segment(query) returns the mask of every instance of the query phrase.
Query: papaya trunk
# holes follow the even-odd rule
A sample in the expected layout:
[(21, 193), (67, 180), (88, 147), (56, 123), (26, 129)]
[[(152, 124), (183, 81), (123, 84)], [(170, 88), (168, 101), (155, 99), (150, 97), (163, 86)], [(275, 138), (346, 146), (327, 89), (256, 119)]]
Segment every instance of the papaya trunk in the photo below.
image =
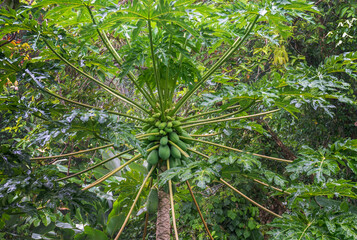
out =
[(158, 194), (159, 198), (158, 212), (157, 216), (156, 231), (156, 240), (169, 240), (170, 238), (170, 205), (169, 194), (165, 193), (165, 192), (160, 190)]
[[(157, 217), (156, 228), (156, 240), (169, 240), (170, 238), (170, 226), (171, 228), (170, 221), (170, 198), (169, 194), (160, 189), (158, 193), (159, 202), (158, 207)], [(161, 170), (161, 172), (166, 170), (166, 166), (162, 166), (160, 170)]]

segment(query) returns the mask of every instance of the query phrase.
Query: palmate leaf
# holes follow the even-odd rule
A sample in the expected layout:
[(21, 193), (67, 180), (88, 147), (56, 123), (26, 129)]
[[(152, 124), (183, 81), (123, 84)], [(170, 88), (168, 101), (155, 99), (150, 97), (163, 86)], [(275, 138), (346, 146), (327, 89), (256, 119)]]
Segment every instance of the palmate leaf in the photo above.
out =
[(357, 187), (356, 183), (348, 180), (341, 179), (337, 180), (331, 179), (318, 185), (305, 185), (301, 184), (293, 186), (286, 190), (286, 191), (291, 193), (289, 201), (289, 206), (294, 206), (299, 203), (302, 199), (307, 199), (318, 196), (325, 196), (329, 198), (343, 198), (347, 197), (348, 198), (357, 199)]
[(290, 175), (291, 179), (296, 179), (303, 174), (306, 174), (307, 176), (314, 175), (314, 180), (318, 183), (325, 182), (327, 178), (325, 177), (331, 177), (336, 175), (340, 170), (340, 166), (346, 166), (350, 167), (352, 171), (356, 171), (356, 156), (355, 158), (357, 152), (356, 141), (348, 139), (344, 141), (339, 141), (331, 145), (329, 149), (324, 149), (322, 148), (316, 151), (308, 147), (304, 146), (300, 154), (303, 155), (296, 160), (290, 165), (285, 169), (292, 174)]
[(357, 219), (357, 215), (347, 210), (343, 205), (345, 204), (331, 204), (326, 201), (324, 203), (320, 197), (320, 199), (316, 198), (316, 202), (306, 203), (301, 203), (298, 207), (298, 211), (283, 215), (284, 219), (276, 219), (268, 225), (274, 228), (268, 232), (272, 239), (282, 240), (289, 239), (319, 239), (317, 240), (330, 239), (336, 240), (345, 239), (357, 239), (356, 226), (354, 223)]

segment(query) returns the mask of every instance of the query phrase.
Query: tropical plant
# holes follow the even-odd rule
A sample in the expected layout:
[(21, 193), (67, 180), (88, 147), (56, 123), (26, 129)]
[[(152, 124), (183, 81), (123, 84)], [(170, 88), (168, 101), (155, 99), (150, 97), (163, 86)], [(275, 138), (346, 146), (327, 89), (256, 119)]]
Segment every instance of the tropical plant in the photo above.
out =
[[(240, 180), (248, 179), (286, 194), (291, 193), (270, 185), (273, 183), (285, 187), (285, 181), (278, 175), (266, 170), (262, 179), (260, 158), (291, 164), (292, 159), (284, 159), (278, 156), (270, 156), (225, 145), (208, 126), (233, 122), (259, 129), (254, 123), (243, 121), (262, 116), (270, 116), (283, 108), (293, 114), (297, 110), (290, 106), (290, 100), (299, 94), (300, 99), (315, 97), (306, 93), (306, 82), (316, 94), (314, 82), (291, 77), (287, 80), (275, 74), (275, 81), (266, 85), (267, 92), (253, 91), (240, 94), (245, 85), (237, 82), (234, 78), (228, 80), (216, 73), (227, 61), (231, 61), (235, 54), (245, 43), (254, 30), (262, 36), (288, 38), (292, 29), (285, 23), (296, 16), (307, 17), (303, 11), (315, 11), (313, 6), (302, 1), (269, 1), (259, 4), (246, 4), (239, 2), (232, 4), (213, 2), (205, 5), (191, 1), (131, 1), (115, 4), (105, 1), (63, 1), (43, 0), (30, 7), (2, 10), (3, 27), (0, 31), (2, 35), (21, 31), (28, 38), (34, 52), (13, 56), (7, 52), (2, 60), (2, 79), (9, 80), (3, 83), (21, 81), (40, 90), (42, 94), (38, 99), (52, 97), (75, 107), (88, 109), (84, 111), (68, 108), (58, 110), (56, 101), (45, 107), (46, 111), (30, 106), (31, 114), (43, 120), (46, 126), (36, 126), (29, 136), (36, 137), (31, 143), (45, 146), (50, 140), (59, 139), (63, 142), (74, 141), (81, 143), (87, 138), (98, 138), (101, 143), (110, 142), (104, 145), (71, 153), (37, 157), (32, 157), (31, 161), (42, 161), (73, 156), (112, 147), (122, 152), (109, 153), (107, 159), (70, 175), (70, 161), (68, 162), (67, 175), (57, 179), (56, 182), (64, 182), (131, 153), (137, 152), (123, 163), (84, 186), (83, 190), (88, 190), (114, 178), (125, 175), (128, 182), (126, 187), (114, 181), (106, 188), (115, 191), (126, 190), (140, 181), (141, 185), (135, 192), (131, 206), (122, 211), (119, 206), (125, 197), (120, 195), (108, 217), (107, 235), (119, 239), (136, 207), (143, 200), (140, 194), (148, 195), (146, 222), (151, 214), (157, 213), (156, 239), (170, 239), (170, 208), (175, 239), (179, 238), (176, 223), (174, 197), (176, 185), (185, 184), (192, 198), (209, 237), (213, 239), (193, 193), (189, 180), (203, 188), (214, 179), (266, 212), (278, 218), (282, 216), (266, 208), (230, 184), (228, 179), (233, 176)], [(117, 99), (105, 104), (111, 109), (100, 108), (97, 102), (90, 104), (63, 96), (62, 88), (72, 89), (61, 82), (61, 76), (65, 79), (72, 78), (84, 85), (89, 81), (101, 87), (110, 96)], [(321, 96), (335, 98), (343, 97), (327, 94), (336, 89), (343, 89), (346, 85), (332, 80), (328, 90), (318, 89), (317, 105), (326, 106)], [(222, 84), (219, 93), (194, 95), (208, 82)], [(135, 89), (133, 98), (110, 86), (114, 79), (123, 84), (127, 84)], [(276, 46), (274, 65), (285, 64), (287, 54), (283, 46)], [(87, 227), (78, 239), (90, 236), (105, 239), (106, 235), (97, 230)], [(11, 109), (12, 103), (21, 100), (13, 96), (5, 99), (7, 109)], [(265, 111), (253, 114), (246, 114), (251, 107), (258, 106)], [(130, 165), (139, 169), (137, 174), (123, 171)], [(135, 163), (144, 158), (146, 170)], [(256, 225), (253, 219), (249, 227), (254, 231)], [(218, 102), (224, 105), (217, 109), (212, 109)], [(206, 108), (202, 107), (194, 102), (205, 102)], [(298, 68), (292, 75), (303, 74)], [(222, 152), (214, 148), (228, 150), (233, 153)], [(231, 86), (236, 87), (232, 98)], [(76, 93), (69, 92), (70, 97), (75, 97)], [(211, 137), (212, 141), (200, 139)], [(98, 44), (97, 37), (104, 46)], [(269, 179), (269, 185), (263, 179)], [(105, 94), (99, 93), (98, 98)]]

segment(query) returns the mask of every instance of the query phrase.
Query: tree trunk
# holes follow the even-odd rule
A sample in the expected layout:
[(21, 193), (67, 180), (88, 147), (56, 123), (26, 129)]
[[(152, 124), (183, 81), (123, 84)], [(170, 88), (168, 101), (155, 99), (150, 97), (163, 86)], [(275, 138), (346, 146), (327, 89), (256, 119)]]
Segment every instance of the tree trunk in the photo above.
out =
[(278, 136), (270, 127), (266, 121), (263, 120), (257, 121), (265, 126), (262, 126), (268, 131), (275, 143), (279, 146), (282, 151), (281, 151), (283, 156), (287, 159), (291, 160), (295, 160), (297, 158), (295, 154), (280, 140)]
[(160, 189), (158, 193), (159, 201), (156, 228), (156, 240), (170, 240), (170, 201), (169, 194), (161, 190)]

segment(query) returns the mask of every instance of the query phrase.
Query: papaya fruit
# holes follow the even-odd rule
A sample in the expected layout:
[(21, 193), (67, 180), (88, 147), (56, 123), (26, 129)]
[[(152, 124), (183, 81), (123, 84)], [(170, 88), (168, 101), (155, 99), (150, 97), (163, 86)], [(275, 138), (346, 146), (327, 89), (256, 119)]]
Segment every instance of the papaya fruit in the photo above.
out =
[(153, 214), (157, 213), (159, 200), (158, 195), (158, 190), (156, 188), (152, 188), (149, 193), (147, 200), (147, 210), (149, 214)]
[(175, 127), (181, 125), (181, 122), (176, 120), (172, 122), (173, 126)]
[(159, 157), (163, 160), (167, 160), (170, 156), (170, 147), (167, 145), (160, 145), (159, 150)]
[(153, 128), (155, 129), (152, 129), (150, 133), (158, 133), (159, 131), (159, 129), (157, 128)]
[(167, 145), (168, 141), (168, 137), (166, 136), (162, 137), (160, 140), (160, 144), (164, 146), (165, 145)]
[(171, 156), (174, 158), (179, 158), (180, 160), (181, 156), (181, 153), (175, 146), (171, 145)]
[(157, 120), (155, 118), (151, 117), (147, 119), (147, 122), (153, 123)]
[(184, 151), (186, 152), (187, 151), (187, 147), (186, 143), (185, 143), (180, 140), (175, 143), (179, 146), (177, 147), (179, 147)]
[(159, 124), (158, 127), (158, 128), (162, 130), (166, 127), (167, 123), (165, 122), (163, 122)]
[(161, 115), (161, 113), (157, 113), (152, 116), (154, 118), (159, 118)]
[(148, 139), (150, 141), (155, 141), (160, 139), (159, 136), (155, 135), (151, 135), (153, 136), (149, 136)]
[(172, 142), (177, 143), (177, 141), (180, 141), (179, 137), (176, 132), (172, 132), (169, 134), (169, 138)]
[(173, 132), (172, 128), (166, 127), (164, 129), (165, 132), (169, 133)]
[[(184, 137), (192, 139), (192, 137), (185, 131), (183, 131), (181, 135)], [(190, 144), (192, 141), (187, 139), (182, 139), (183, 142)]]
[(182, 128), (178, 126), (178, 127), (175, 128), (178, 134), (181, 135), (183, 131), (183, 129)]
[(152, 150), (149, 154), (147, 160), (147, 162), (151, 164), (152, 165), (154, 165), (158, 163), (158, 152), (155, 148), (155, 150)]

